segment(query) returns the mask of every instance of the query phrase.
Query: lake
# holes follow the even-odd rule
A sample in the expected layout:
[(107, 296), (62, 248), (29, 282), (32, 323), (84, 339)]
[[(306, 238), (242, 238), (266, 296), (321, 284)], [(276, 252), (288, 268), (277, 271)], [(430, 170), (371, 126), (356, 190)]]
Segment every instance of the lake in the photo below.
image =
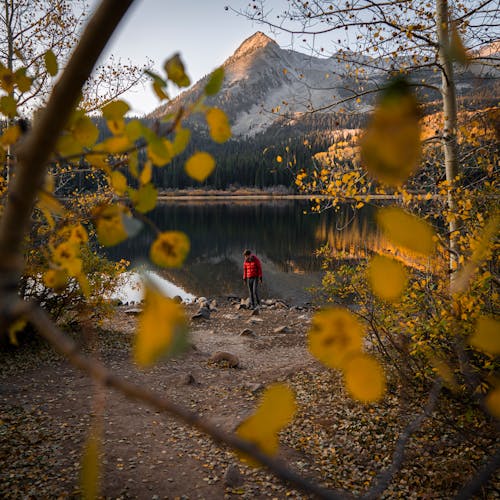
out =
[[(182, 269), (156, 270), (160, 275), (192, 295), (209, 297), (235, 295), (240, 297), (248, 295), (242, 280), (242, 251), (249, 247), (262, 261), (264, 277), (261, 297), (281, 298), (292, 304), (302, 304), (311, 300), (311, 296), (307, 289), (320, 283), (322, 275), (321, 260), (314, 255), (316, 250), (327, 242), (334, 248), (347, 248), (373, 227), (373, 209), (367, 207), (355, 212), (348, 205), (340, 207), (339, 211), (329, 210), (319, 213), (310, 213), (308, 200), (218, 201), (196, 200), (177, 200), (159, 204), (147, 217), (162, 231), (177, 230), (185, 232), (191, 240), (191, 251)], [(148, 261), (149, 248), (154, 238), (154, 231), (146, 225), (138, 235), (117, 246), (107, 250), (107, 255), (114, 259), (125, 258), (137, 266)]]

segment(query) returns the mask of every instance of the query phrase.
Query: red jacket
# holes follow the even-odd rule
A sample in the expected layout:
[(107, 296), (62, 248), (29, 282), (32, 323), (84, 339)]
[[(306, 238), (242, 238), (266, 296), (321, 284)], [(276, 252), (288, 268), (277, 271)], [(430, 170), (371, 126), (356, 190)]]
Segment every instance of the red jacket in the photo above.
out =
[(244, 266), (243, 279), (250, 278), (256, 278), (254, 277), (262, 278), (262, 268), (260, 260), (254, 255), (252, 255), (244, 261)]

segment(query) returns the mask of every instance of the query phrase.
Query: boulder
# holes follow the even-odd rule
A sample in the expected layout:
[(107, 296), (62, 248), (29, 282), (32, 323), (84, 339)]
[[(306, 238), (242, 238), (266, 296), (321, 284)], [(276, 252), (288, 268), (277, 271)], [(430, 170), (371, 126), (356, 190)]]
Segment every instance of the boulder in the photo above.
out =
[(184, 373), (186, 374), (182, 374), (179, 379), (179, 384), (182, 385), (192, 385), (196, 384), (196, 381), (194, 377), (191, 373)]
[(128, 315), (137, 315), (141, 313), (142, 311), (142, 309), (140, 308), (130, 308), (123, 311)]
[(231, 463), (227, 468), (224, 474), (224, 478), (223, 480), (226, 487), (232, 488), (236, 488), (242, 486), (244, 482), (244, 479), (237, 465)]
[(273, 330), (273, 333), (278, 334), (287, 334), (292, 333), (292, 329), (290, 327), (286, 326), (280, 326), (282, 327), (278, 327)]
[(260, 310), (258, 306), (257, 308), (253, 309), (251, 313), (252, 316), (258, 316), (260, 314)]
[(254, 331), (248, 328), (243, 329), (239, 335), (239, 336), (244, 337), (256, 338), (256, 335)]
[(210, 310), (206, 307), (201, 307), (196, 314), (195, 313), (192, 317), (193, 320), (203, 319), (207, 319), (206, 320), (210, 319)]
[(173, 301), (179, 304), (183, 302), (182, 297), (178, 295), (177, 295), (172, 298)]
[(219, 351), (212, 355), (209, 359), (209, 363), (216, 364), (222, 366), (227, 366), (231, 368), (237, 368), (240, 363), (239, 358), (235, 355), (227, 352)]

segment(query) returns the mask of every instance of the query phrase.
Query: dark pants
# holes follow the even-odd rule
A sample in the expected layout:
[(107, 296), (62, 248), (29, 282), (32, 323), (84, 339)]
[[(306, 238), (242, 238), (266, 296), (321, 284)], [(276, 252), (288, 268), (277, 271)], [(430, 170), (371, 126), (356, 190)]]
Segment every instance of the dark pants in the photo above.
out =
[(256, 278), (249, 278), (247, 279), (247, 283), (249, 291), (249, 295), (251, 303), (251, 307), (255, 307), (260, 304), (260, 300), (258, 294), (258, 286), (259, 278), (255, 277)]

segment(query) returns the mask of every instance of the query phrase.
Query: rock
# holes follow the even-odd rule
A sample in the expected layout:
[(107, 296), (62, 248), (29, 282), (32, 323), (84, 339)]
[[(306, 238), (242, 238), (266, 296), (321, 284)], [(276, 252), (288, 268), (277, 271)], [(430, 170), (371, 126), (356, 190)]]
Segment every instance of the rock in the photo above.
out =
[(210, 319), (210, 310), (206, 307), (201, 307), (196, 314), (192, 316), (193, 321), (194, 320), (203, 319)]
[(182, 304), (182, 298), (178, 295), (177, 295), (172, 298), (173, 301), (180, 304), (181, 302)]
[(224, 476), (224, 483), (227, 487), (231, 488), (235, 488), (243, 485), (244, 479), (237, 465), (232, 464), (227, 467)]
[(260, 390), (264, 387), (263, 384), (259, 383), (248, 383), (244, 385), (245, 390), (246, 389), (253, 394), (257, 393)]
[(209, 309), (213, 311), (216, 311), (218, 307), (218, 305), (217, 300), (213, 299), (210, 303), (209, 305)]
[(243, 299), (243, 297), (240, 302), (240, 305), (244, 308), (249, 308), (250, 306), (250, 298)]
[(248, 337), (255, 338), (256, 336), (255, 332), (252, 330), (248, 328), (246, 328), (238, 335), (244, 337)]
[(251, 324), (255, 324), (262, 323), (264, 320), (260, 318), (258, 318), (251, 316), (246, 322), (246, 323)]
[(142, 311), (142, 309), (140, 308), (130, 308), (123, 311), (128, 315), (137, 315), (141, 313)]
[(225, 365), (231, 368), (235, 368), (239, 366), (239, 358), (235, 355), (227, 352), (219, 351), (212, 355), (209, 359), (209, 363), (220, 365)]
[(258, 307), (253, 310), (252, 311), (251, 315), (254, 316), (256, 316), (260, 314), (260, 311)]
[(186, 373), (180, 376), (179, 383), (181, 385), (191, 385), (196, 384), (196, 381), (194, 377), (191, 373)]
[(285, 334), (292, 333), (292, 329), (287, 326), (280, 326), (282, 327), (278, 327), (273, 330), (273, 333), (278, 334)]

